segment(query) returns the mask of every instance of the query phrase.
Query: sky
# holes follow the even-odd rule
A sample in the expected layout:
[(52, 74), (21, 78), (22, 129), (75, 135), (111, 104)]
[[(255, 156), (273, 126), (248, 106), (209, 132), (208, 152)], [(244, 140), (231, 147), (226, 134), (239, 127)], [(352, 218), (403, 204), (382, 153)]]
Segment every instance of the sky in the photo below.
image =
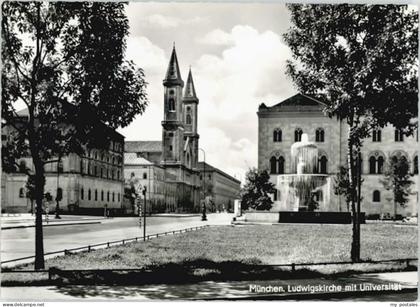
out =
[[(127, 43), (127, 58), (132, 60), (145, 71), (149, 104), (144, 114), (137, 116), (129, 126), (118, 130), (126, 137), (126, 141), (135, 140), (161, 140), (163, 112), (163, 81), (174, 42), (175, 44), (182, 77), (186, 81), (189, 67), (191, 67), (197, 95), (199, 99), (198, 118), (199, 147), (206, 152), (206, 162), (243, 181), (246, 171), (251, 167), (257, 167), (258, 118), (256, 113), (259, 104), (263, 102), (269, 105), (273, 105), (297, 93), (291, 81), (285, 74), (285, 61), (291, 57), (291, 53), (281, 37), (290, 26), (290, 19), (287, 8), (283, 4), (273, 3), (178, 3), (130, 2), (126, 9), (130, 25), (130, 33)], [(203, 160), (201, 151), (199, 158)]]

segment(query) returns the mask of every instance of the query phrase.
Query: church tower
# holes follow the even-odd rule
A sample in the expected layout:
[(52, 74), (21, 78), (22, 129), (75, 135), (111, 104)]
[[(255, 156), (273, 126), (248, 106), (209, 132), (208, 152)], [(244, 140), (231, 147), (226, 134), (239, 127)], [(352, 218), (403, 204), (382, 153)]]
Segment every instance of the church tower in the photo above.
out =
[(184, 136), (183, 117), (182, 90), (184, 85), (180, 72), (175, 47), (174, 45), (169, 64), (163, 84), (164, 88), (164, 118), (162, 122), (163, 131), (162, 140), (163, 140), (162, 157), (163, 163), (180, 164), (184, 158), (183, 155), (184, 148), (183, 143)]
[(191, 70), (190, 68), (186, 85), (184, 92), (183, 100), (184, 116), (183, 120), (184, 128), (184, 135), (186, 152), (185, 153), (185, 165), (189, 168), (197, 168), (198, 160), (198, 146), (199, 135), (197, 132), (197, 122), (198, 120), (197, 115), (199, 99), (198, 99), (196, 94), (193, 80)]

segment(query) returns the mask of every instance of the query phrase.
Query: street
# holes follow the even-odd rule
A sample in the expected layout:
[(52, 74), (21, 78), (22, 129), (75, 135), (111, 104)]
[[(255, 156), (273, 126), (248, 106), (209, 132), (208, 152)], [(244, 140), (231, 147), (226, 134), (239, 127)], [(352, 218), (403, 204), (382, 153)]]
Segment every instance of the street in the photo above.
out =
[[(84, 246), (103, 242), (120, 240), (135, 237), (139, 237), (143, 235), (143, 228), (139, 228), (138, 217), (116, 217), (118, 218), (103, 219), (99, 224), (49, 226), (43, 227), (44, 237), (44, 253)], [(146, 230), (147, 234), (153, 234), (176, 230), (203, 225), (224, 225), (229, 224), (232, 219), (233, 215), (226, 213), (207, 214), (208, 221), (201, 221), (201, 216), (197, 215), (187, 216), (157, 216), (147, 217), (146, 226)], [(35, 227), (29, 227), (27, 228), (9, 229), (1, 231), (1, 260), (4, 261), (34, 255), (35, 241)]]

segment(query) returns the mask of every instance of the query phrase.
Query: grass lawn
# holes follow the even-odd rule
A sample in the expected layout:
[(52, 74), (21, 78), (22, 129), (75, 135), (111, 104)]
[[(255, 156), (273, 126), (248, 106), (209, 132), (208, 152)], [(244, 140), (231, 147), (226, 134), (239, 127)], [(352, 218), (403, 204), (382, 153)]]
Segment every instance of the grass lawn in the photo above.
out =
[[(340, 261), (350, 261), (351, 231), (351, 225), (317, 225), (280, 224), (278, 225), (228, 226), (212, 227), (183, 234), (163, 237), (144, 242), (134, 243), (86, 253), (82, 253), (46, 260), (46, 267), (54, 266), (64, 269), (94, 269), (133, 268), (199, 259), (206, 259), (218, 262), (230, 260), (248, 263), (278, 264), (289, 263)], [(366, 224), (361, 226), (361, 258), (366, 259), (379, 260), (401, 258), (417, 258), (417, 227), (403, 226), (395, 226), (391, 224)]]
[[(182, 264), (205, 260), (212, 263), (220, 263), (231, 261), (243, 264), (276, 264), (320, 262), (350, 261), (351, 231), (351, 225), (286, 224), (272, 225), (226, 226), (211, 227), (192, 232), (171, 236), (162, 237), (145, 242), (129, 243), (123, 246), (117, 246), (106, 249), (69, 255), (46, 260), (46, 267), (56, 267), (62, 269), (89, 269), (146, 268), (164, 266), (168, 264)], [(388, 224), (366, 224), (361, 226), (361, 259), (382, 260), (401, 258), (417, 258), (417, 227)], [(398, 269), (395, 265), (385, 265), (358, 264), (357, 271), (377, 270)], [(333, 273), (356, 268), (340, 265), (317, 270), (324, 273)], [(31, 269), (33, 265), (25, 265), (19, 269)]]

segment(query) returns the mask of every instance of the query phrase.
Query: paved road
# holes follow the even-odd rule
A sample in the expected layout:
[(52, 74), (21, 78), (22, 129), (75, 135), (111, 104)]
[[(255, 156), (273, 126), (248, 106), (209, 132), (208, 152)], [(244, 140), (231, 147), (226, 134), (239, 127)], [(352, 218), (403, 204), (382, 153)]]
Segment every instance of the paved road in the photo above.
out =
[[(140, 229), (138, 223), (138, 218), (132, 217), (124, 217), (122, 218), (113, 218), (102, 221), (98, 224), (44, 227), (44, 252), (51, 252), (93, 244), (135, 237), (143, 235), (142, 228)], [(217, 214), (208, 214), (208, 221), (203, 222), (199, 216), (181, 217), (147, 217), (147, 234), (154, 234), (163, 232), (204, 225), (218, 225), (229, 224), (232, 219), (233, 215), (226, 213), (221, 213)], [(34, 248), (35, 228), (30, 228), (1, 230), (1, 260), (4, 261), (34, 255)]]
[(292, 300), (330, 300), (339, 301), (343, 300), (352, 301), (415, 301), (417, 297), (417, 291), (405, 292), (391, 292), (375, 293), (367, 291), (346, 292), (342, 290), (343, 296), (322, 292), (315, 296), (307, 297), (304, 292), (300, 293), (281, 293), (277, 294), (253, 293), (249, 290), (251, 284), (263, 286), (271, 285), (284, 287), (302, 285), (344, 285), (381, 284), (396, 283), (401, 284), (402, 288), (417, 290), (417, 272), (402, 272), (400, 273), (362, 274), (336, 279), (316, 279), (253, 281), (202, 282), (193, 284), (173, 285), (162, 284), (158, 285), (132, 286), (111, 286), (77, 285), (33, 287), (2, 287), (1, 294), (2, 300), (28, 300), (32, 301), (39, 300), (105, 300), (177, 300), (181, 299), (185, 300), (244, 299), (254, 299), (271, 300), (284, 299), (291, 294), (295, 295)]

